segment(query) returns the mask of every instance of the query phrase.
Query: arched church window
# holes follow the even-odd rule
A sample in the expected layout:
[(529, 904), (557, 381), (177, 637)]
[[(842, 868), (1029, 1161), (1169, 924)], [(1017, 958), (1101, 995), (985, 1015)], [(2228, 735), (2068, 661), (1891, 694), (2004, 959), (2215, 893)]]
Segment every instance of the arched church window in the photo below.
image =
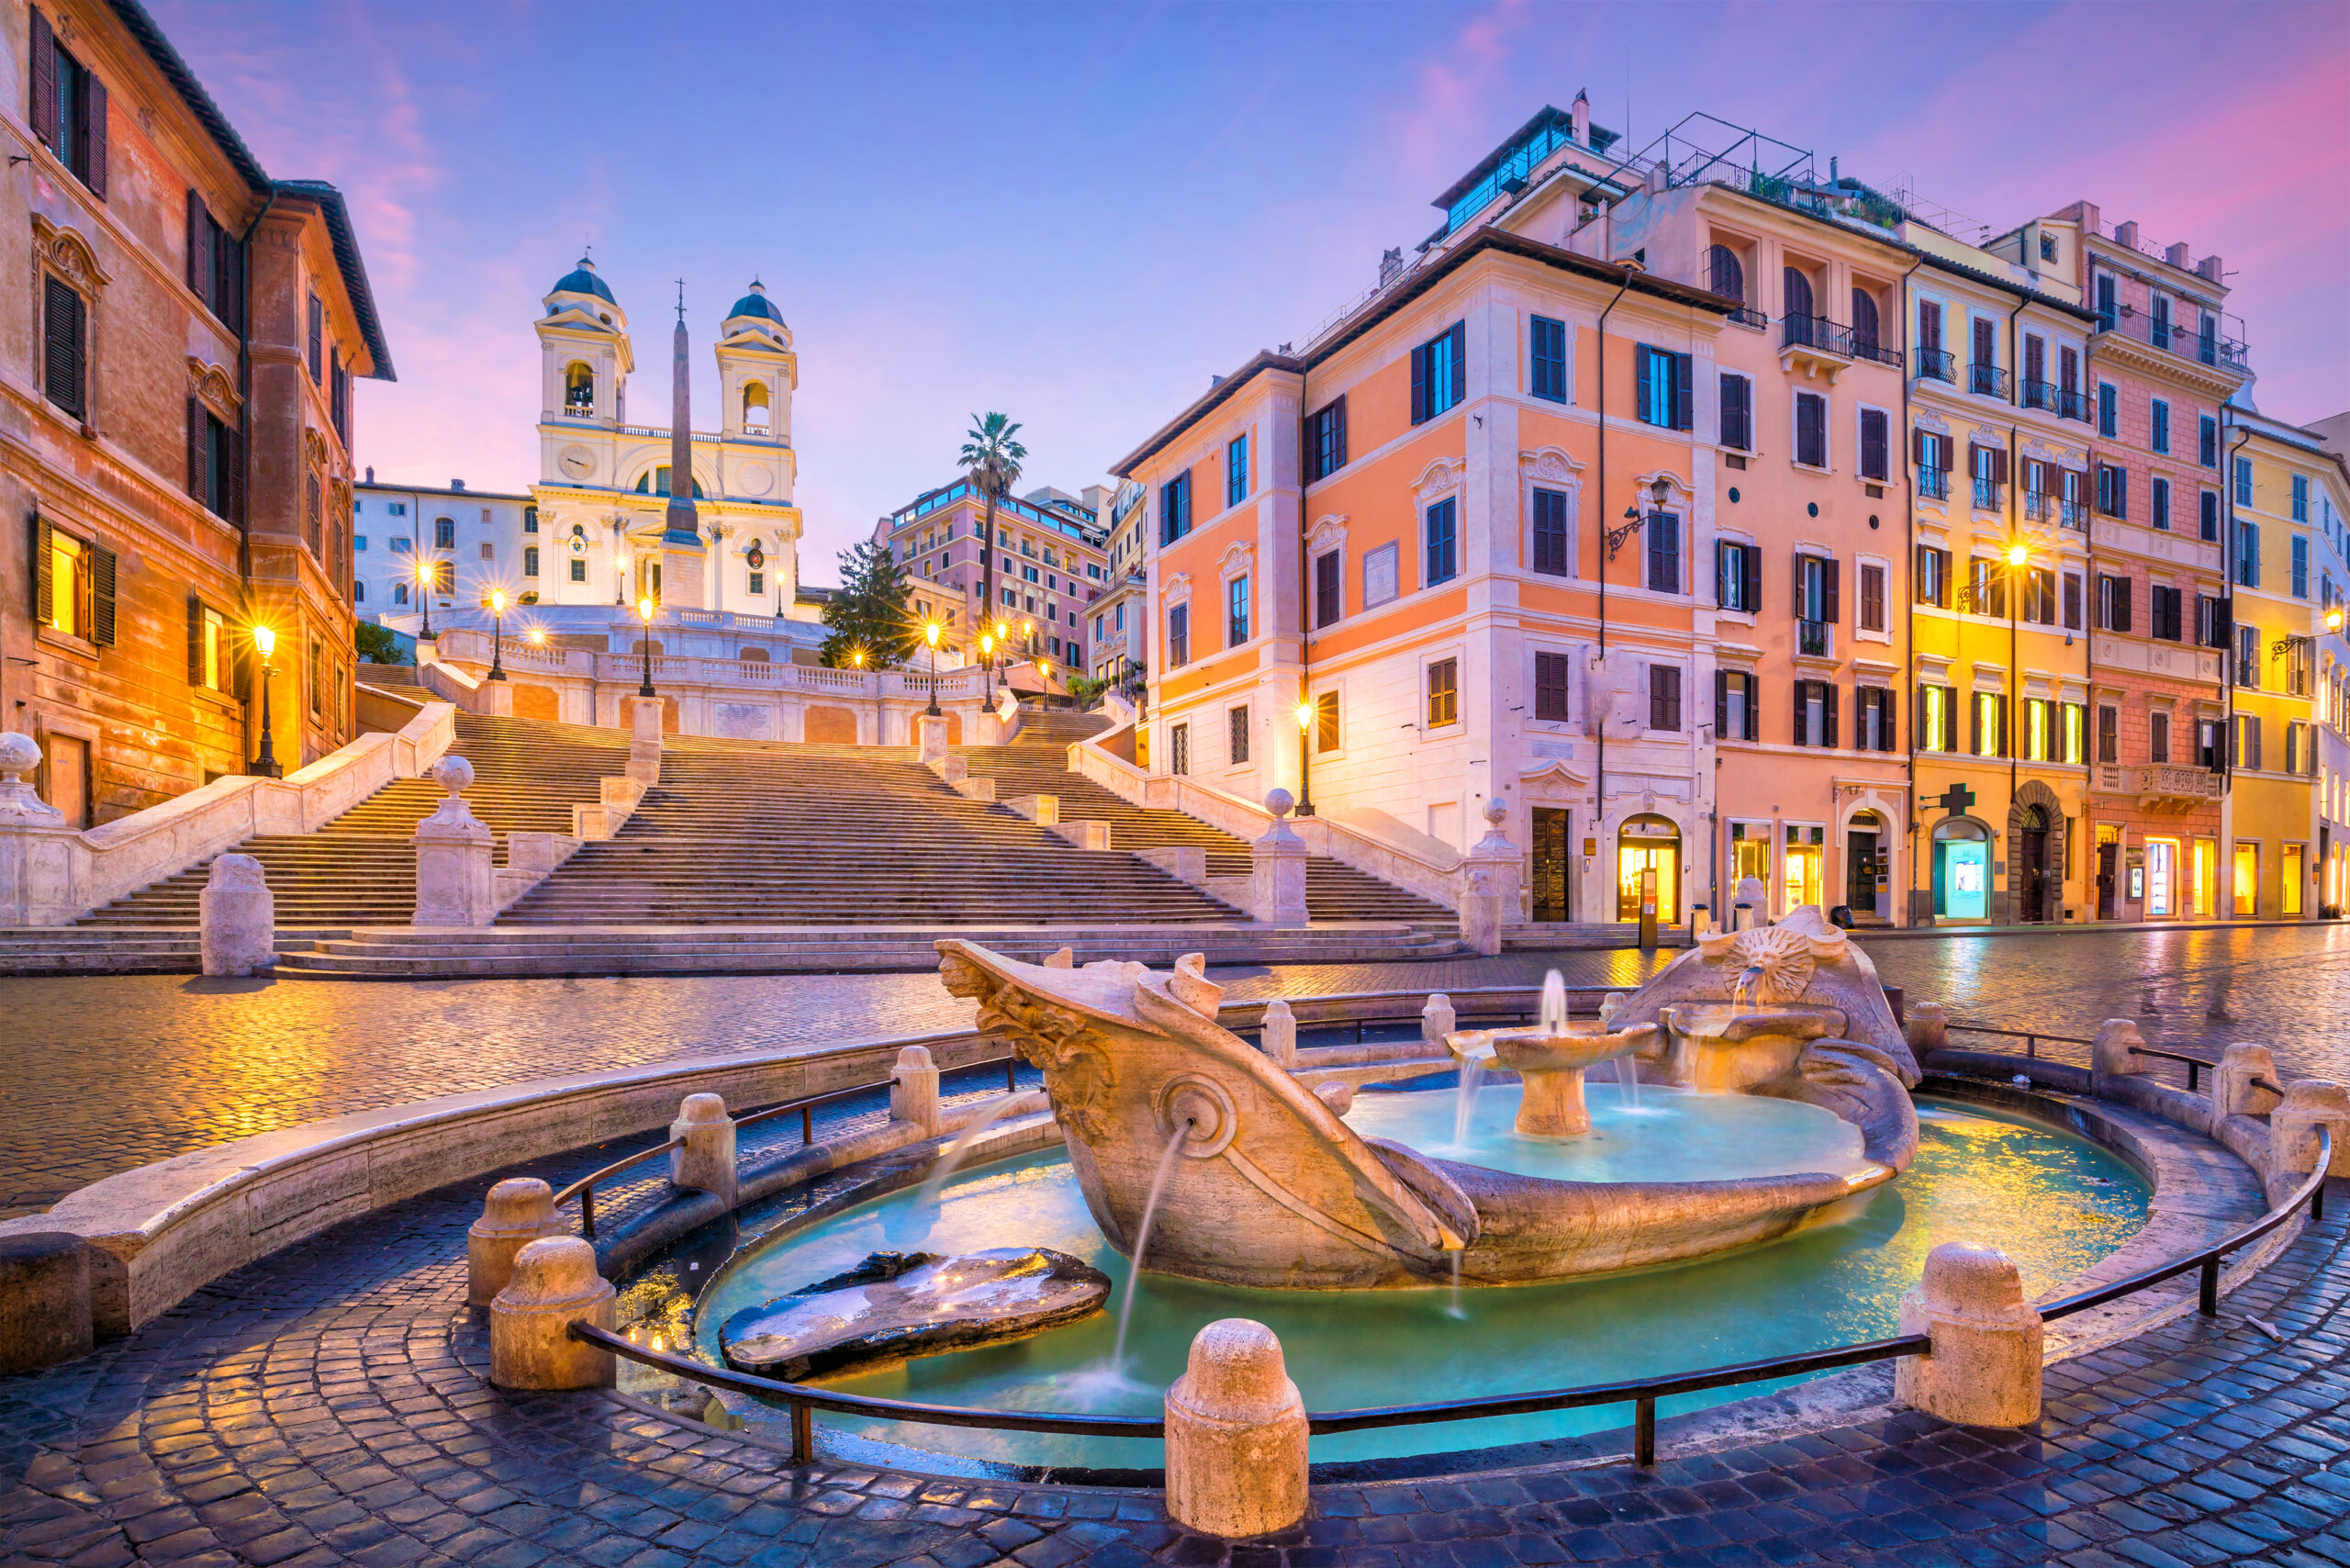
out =
[(565, 408), (565, 414), (578, 416), (592, 416), (595, 406), (594, 373), (591, 367), (584, 362), (574, 361), (566, 369)]
[(771, 415), (768, 392), (765, 382), (754, 381), (744, 385), (743, 395), (743, 426), (747, 431), (765, 432), (771, 429)]
[[(637, 492), (666, 496), (671, 493), (671, 465), (662, 465), (651, 469), (646, 476), (641, 476), (635, 488)], [(705, 492), (697, 478), (692, 484), (692, 493), (697, 499), (702, 498)]]

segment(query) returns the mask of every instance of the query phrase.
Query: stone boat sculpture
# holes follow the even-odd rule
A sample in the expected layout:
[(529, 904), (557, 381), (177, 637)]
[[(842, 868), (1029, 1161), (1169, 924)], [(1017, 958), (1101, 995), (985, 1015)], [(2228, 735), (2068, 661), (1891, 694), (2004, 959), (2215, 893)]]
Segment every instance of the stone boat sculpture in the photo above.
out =
[(1404, 1286), (1451, 1281), (1499, 1283), (1571, 1277), (1681, 1260), (1783, 1235), (1817, 1209), (1893, 1179), (1894, 1164), (1875, 1159), (1859, 1171), (1680, 1182), (1585, 1183), (1544, 1179), (1430, 1158), (1400, 1144), (1360, 1137), (1306, 1083), (1214, 1022), (1222, 989), (1205, 979), (1200, 955), (1187, 955), (1167, 974), (1136, 962), (1102, 961), (1074, 969), (1030, 966), (956, 938), (938, 942), (946, 989), (979, 1002), (978, 1026), (1010, 1037), (1018, 1055), (1040, 1070), (1091, 1215), (1110, 1242), (1129, 1258), (1163, 1163), (1168, 1170), (1144, 1268), (1187, 1277), (1250, 1286), (1330, 1289)]

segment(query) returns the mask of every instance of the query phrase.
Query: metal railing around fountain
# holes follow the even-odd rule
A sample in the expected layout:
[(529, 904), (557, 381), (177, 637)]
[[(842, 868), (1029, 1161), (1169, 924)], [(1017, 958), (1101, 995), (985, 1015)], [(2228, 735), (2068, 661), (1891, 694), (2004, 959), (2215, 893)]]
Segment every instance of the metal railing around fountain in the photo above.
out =
[(2087, 1047), (2094, 1043), (2089, 1039), (2042, 1031), (2013, 1030), (1985, 1025), (1950, 1022), (1944, 1026), (1949, 1033), (1966, 1033), (2022, 1039), (2026, 1042), (2025, 1057), (2029, 1059), (2037, 1059), (2039, 1043), (2042, 1041)]
[[(897, 1081), (892, 1078), (780, 1103), (733, 1119), (737, 1137), (744, 1127), (795, 1113), (801, 1117), (802, 1147), (813, 1146), (813, 1113), (822, 1106), (886, 1091)], [(581, 1236), (591, 1241), (595, 1238), (594, 1187), (616, 1175), (685, 1146), (683, 1137), (630, 1155), (579, 1179), (554, 1194), (553, 1204), (558, 1209), (574, 1196), (581, 1200)], [(961, 1064), (945, 1070), (951, 1073), (1000, 1066), (1003, 1070), (1007, 1093), (1016, 1092), (1017, 1056), (1009, 1055)]]
[[(1930, 1336), (1914, 1334), (1684, 1373), (1550, 1391), (1308, 1415), (1309, 1432), (1319, 1435), (1628, 1404), (1635, 1406), (1633, 1460), (1643, 1468), (1656, 1463), (1656, 1406), (1661, 1398), (1808, 1374), (1930, 1351)], [(785, 1405), (790, 1413), (793, 1463), (805, 1464), (815, 1458), (812, 1413), (816, 1410), (922, 1425), (1109, 1438), (1164, 1439), (1164, 1420), (950, 1406), (856, 1395), (744, 1373), (634, 1344), (618, 1334), (576, 1319), (568, 1327), (571, 1338), (599, 1346), (616, 1356), (700, 1384)], [(2278, 1228), (2306, 1203), (2313, 1223), (2323, 1218), (2323, 1187), (2334, 1152), (2331, 1128), (2320, 1126), (2314, 1169), (2296, 1191), (2251, 1224), (2195, 1253), (2038, 1307), (2043, 1321), (2069, 1316), (2199, 1270), (2199, 1311), (2206, 1318), (2217, 1316), (2221, 1260)]]

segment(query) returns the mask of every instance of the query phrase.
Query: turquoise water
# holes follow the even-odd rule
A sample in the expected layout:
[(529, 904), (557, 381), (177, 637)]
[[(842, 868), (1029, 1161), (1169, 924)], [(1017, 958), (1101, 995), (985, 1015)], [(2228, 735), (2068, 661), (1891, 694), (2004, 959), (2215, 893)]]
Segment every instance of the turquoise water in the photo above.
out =
[[(917, 1212), (910, 1192), (867, 1203), (759, 1249), (720, 1279), (696, 1311), (698, 1343), (715, 1360), (718, 1327), (730, 1316), (889, 1249), (947, 1251), (1040, 1244), (1087, 1259), (1114, 1281), (1109, 1312), (1044, 1336), (829, 1380), (828, 1386), (880, 1396), (990, 1407), (1155, 1416), (1198, 1327), (1220, 1316), (1252, 1316), (1274, 1328), (1309, 1410), (1331, 1410), (1553, 1388), (1693, 1370), (1878, 1338), (1894, 1332), (1899, 1294), (1914, 1284), (1927, 1250), (1945, 1239), (1990, 1240), (2018, 1260), (2029, 1297), (2043, 1297), (2129, 1238), (2145, 1218), (2146, 1188), (2127, 1165), (2086, 1141), (2044, 1126), (1953, 1102), (1921, 1101), (1919, 1158), (1898, 1182), (1841, 1205), (1834, 1218), (1778, 1241), (1684, 1264), (1576, 1281), (1528, 1286), (1326, 1293), (1253, 1290), (1147, 1275), (1135, 1300), (1125, 1365), (1109, 1368), (1118, 1309), (1133, 1273), (1095, 1228), (1063, 1152), (1048, 1151), (959, 1172), (934, 1211)], [(1780, 1160), (1791, 1154), (1858, 1153), (1843, 1124), (1817, 1109), (1742, 1096), (1692, 1096), (1673, 1126), (1707, 1129), (1701, 1157), (1751, 1172), (1755, 1161), (1738, 1159), (1739, 1123), (1749, 1118), (1766, 1169), (1840, 1168)], [(826, 1414), (822, 1424), (938, 1452), (1013, 1463), (1155, 1468), (1163, 1462), (1158, 1443), (869, 1423)], [(1315, 1438), (1315, 1460), (1353, 1460), (1491, 1446), (1608, 1429), (1628, 1422), (1628, 1406)], [(1592, 1086), (1595, 1147), (1575, 1157), (1507, 1135), (1516, 1088), (1494, 1083), (1479, 1097), (1480, 1160), (1570, 1159), (1639, 1174), (1655, 1152), (1629, 1148), (1641, 1120), (1615, 1106), (1613, 1086)], [(1359, 1096), (1349, 1125), (1442, 1154), (1452, 1135), (1453, 1093), (1436, 1090)], [(1759, 1392), (1751, 1386), (1663, 1402), (1668, 1414)]]

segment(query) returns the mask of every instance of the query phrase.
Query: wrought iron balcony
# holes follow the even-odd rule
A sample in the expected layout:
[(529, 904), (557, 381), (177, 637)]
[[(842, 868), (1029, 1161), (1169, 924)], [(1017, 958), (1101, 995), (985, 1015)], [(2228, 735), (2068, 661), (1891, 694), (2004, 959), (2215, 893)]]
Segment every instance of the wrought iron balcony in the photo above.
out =
[(2058, 389), (2052, 382), (2028, 379), (2022, 383), (2022, 407), (2053, 412), (2058, 405)]
[(2206, 317), (2200, 330), (2191, 331), (2165, 318), (2140, 312), (2125, 303), (2110, 318), (2099, 313), (2098, 334), (2113, 333), (2190, 361), (2217, 367), (2239, 371), (2248, 367), (2248, 352), (2244, 342), (2221, 334), (2215, 319)]
[(1742, 305), (1729, 314), (1729, 319), (1731, 322), (1755, 328), (1767, 328), (1769, 319), (1766, 313), (1748, 305)]
[(1832, 641), (1830, 628), (1826, 622), (1806, 619), (1798, 621), (1797, 655), (1804, 656), (1826, 658), (1832, 656)]
[(2044, 492), (2027, 489), (2024, 495), (2024, 515), (2028, 521), (2047, 521), (2054, 516), (2055, 501)]
[(1919, 471), (1918, 483), (1919, 494), (1927, 498), (1944, 500), (1948, 498), (1949, 471), (1935, 467), (1921, 467)]
[(2060, 417), (2087, 422), (2089, 419), (2087, 396), (2082, 391), (2060, 388), (2056, 395), (2056, 411)]
[(2002, 505), (2001, 485), (1994, 479), (1978, 476), (1972, 478), (1973, 504), (1978, 510), (1998, 510)]
[(1921, 347), (1916, 351), (1918, 363), (1917, 375), (1919, 378), (1954, 382), (1955, 376), (1953, 356), (1946, 351)]
[(2071, 499), (2062, 499), (2057, 502), (2058, 510), (2058, 524), (2061, 528), (2085, 532), (2087, 519), (2087, 507), (2081, 501)]
[(1969, 390), (1974, 395), (1992, 397), (2004, 401), (2011, 400), (2009, 371), (1994, 364), (1975, 363), (1969, 365)]

